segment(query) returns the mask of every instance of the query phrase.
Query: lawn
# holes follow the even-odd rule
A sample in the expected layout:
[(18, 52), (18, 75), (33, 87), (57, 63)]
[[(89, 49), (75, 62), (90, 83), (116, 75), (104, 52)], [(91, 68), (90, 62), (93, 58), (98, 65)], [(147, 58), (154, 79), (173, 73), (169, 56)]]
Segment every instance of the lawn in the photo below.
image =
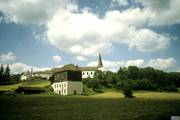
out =
[(49, 84), (50, 86), (50, 81), (44, 80), (37, 80), (33, 81), (26, 81), (21, 83), (10, 85), (0, 85), (0, 91), (12, 91), (16, 90), (19, 86), (24, 86), (35, 87), (39, 87), (43, 88), (48, 86)]
[(134, 94), (137, 98), (123, 98), (123, 94), (118, 91), (114, 90), (109, 90), (104, 92), (106, 93), (87, 96), (62, 96), (50, 94), (44, 93), (46, 94), (28, 95), (20, 95), (14, 96), (0, 95), (0, 118), (3, 120), (135, 120), (133, 119), (140, 120), (170, 120), (170, 115), (180, 115), (180, 94), (178, 93), (159, 92), (139, 91)]

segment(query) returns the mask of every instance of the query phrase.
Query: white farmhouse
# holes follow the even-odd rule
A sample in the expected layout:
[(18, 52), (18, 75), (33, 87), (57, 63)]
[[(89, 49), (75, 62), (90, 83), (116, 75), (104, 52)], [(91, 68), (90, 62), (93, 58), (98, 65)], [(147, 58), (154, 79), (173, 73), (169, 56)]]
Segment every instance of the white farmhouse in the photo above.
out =
[(82, 77), (81, 72), (78, 67), (72, 64), (68, 64), (61, 68), (59, 72), (54, 73), (53, 77), (52, 75), (51, 85), (53, 89), (54, 92), (61, 95), (65, 95), (78, 94), (82, 94), (83, 92), (83, 88)]

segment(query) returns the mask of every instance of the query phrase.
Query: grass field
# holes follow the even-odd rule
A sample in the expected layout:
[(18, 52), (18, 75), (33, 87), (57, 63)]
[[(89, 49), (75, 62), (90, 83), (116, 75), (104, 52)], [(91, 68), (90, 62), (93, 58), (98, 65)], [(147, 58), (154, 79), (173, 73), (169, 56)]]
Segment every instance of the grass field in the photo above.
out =
[(48, 86), (49, 84), (50, 86), (50, 81), (44, 80), (40, 80), (42, 81), (26, 81), (22, 83), (15, 84), (11, 85), (0, 85), (0, 91), (13, 91), (19, 87), (20, 86), (24, 86), (35, 87), (39, 87), (43, 88)]
[(140, 120), (170, 120), (170, 115), (180, 115), (180, 93), (169, 93), (165, 92), (161, 93), (157, 92), (139, 91), (134, 94), (137, 98), (123, 98), (123, 94), (118, 91), (114, 90), (106, 90), (105, 93), (87, 96), (79, 96), (81, 95), (73, 96), (61, 96), (47, 93), (43, 94), (31, 95), (20, 95), (14, 96), (0, 95), (0, 119), (5, 120), (135, 120), (133, 119)]

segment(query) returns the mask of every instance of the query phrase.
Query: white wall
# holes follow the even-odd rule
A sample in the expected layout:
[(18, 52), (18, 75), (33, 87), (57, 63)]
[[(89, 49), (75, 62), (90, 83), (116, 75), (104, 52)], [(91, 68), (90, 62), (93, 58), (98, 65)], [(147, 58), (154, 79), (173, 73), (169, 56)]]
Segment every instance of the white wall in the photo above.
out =
[(53, 83), (52, 86), (54, 90), (54, 91), (56, 94), (67, 95), (67, 82), (68, 81), (64, 82)]
[(94, 77), (95, 71), (82, 71), (82, 78), (93, 78)]
[(27, 78), (27, 76), (23, 74), (22, 76), (21, 74), (21, 80), (26, 80)]
[(53, 83), (52, 86), (53, 88), (55, 93), (58, 94), (65, 95), (69, 95), (74, 94), (75, 90), (76, 92), (76, 94), (82, 94), (83, 92), (83, 83), (80, 81), (67, 81), (63, 82)]
[(42, 74), (36, 74), (33, 76), (45, 78), (48, 79), (53, 75), (51, 74), (44, 74), (40, 73)]

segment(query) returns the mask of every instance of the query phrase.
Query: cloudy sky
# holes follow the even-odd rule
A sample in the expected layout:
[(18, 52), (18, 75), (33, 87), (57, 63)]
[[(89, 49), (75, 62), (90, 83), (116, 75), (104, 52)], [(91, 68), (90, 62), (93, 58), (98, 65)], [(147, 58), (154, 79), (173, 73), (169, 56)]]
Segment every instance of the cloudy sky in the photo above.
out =
[(143, 67), (149, 66), (168, 71), (180, 71), (180, 13), (180, 1), (178, 0), (0, 0), (0, 64), (9, 64), (13, 73), (23, 72), (28, 70), (32, 67), (36, 70), (43, 70), (70, 63), (78, 64), (80, 66), (89, 66), (96, 65), (99, 51), (102, 55), (105, 70), (110, 70), (115, 71), (120, 67), (126, 67), (132, 65)]

